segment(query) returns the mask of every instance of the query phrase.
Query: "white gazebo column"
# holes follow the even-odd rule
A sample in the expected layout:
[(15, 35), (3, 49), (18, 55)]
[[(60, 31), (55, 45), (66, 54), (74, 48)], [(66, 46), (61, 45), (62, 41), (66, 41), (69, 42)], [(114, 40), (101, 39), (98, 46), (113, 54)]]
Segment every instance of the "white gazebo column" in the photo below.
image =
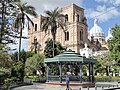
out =
[(80, 83), (82, 83), (82, 63), (80, 63)]
[(59, 80), (60, 78), (60, 83), (62, 83), (62, 66), (61, 62), (58, 63), (60, 73), (60, 77)]
[(94, 64), (91, 64), (92, 72), (92, 83), (94, 83)]
[(49, 67), (47, 63), (46, 66), (46, 72), (47, 70), (46, 75), (47, 82), (49, 82), (48, 78), (49, 76)]
[(91, 64), (89, 62), (88, 67), (89, 72), (88, 81), (91, 82)]

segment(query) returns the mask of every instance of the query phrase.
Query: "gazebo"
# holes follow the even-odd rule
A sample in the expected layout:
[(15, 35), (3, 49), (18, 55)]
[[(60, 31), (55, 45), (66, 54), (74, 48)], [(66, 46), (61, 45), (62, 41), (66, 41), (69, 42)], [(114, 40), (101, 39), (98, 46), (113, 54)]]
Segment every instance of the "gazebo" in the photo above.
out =
[[(48, 58), (44, 60), (45, 65), (46, 63), (47, 71), (46, 75), (47, 79), (47, 82), (49, 82), (52, 80), (49, 78), (57, 76), (55, 75), (49, 75), (49, 73), (50, 67), (48, 66), (53, 65), (54, 65), (54, 64), (58, 66), (59, 68), (59, 75), (57, 75), (59, 79), (59, 82), (62, 83), (63, 79), (63, 77), (66, 75), (63, 75), (62, 69), (65, 64), (69, 65), (72, 64), (77, 64), (75, 65), (79, 66), (79, 76), (78, 74), (79, 83), (82, 83), (83, 81), (82, 76), (83, 78), (82, 69), (83, 65), (87, 65), (88, 67), (88, 69), (87, 69), (89, 73), (88, 79), (87, 82), (95, 83), (94, 82), (94, 65), (97, 61), (97, 60), (90, 58), (83, 57), (73, 51), (69, 50), (68, 51), (64, 51), (63, 53), (56, 56), (52, 58)], [(74, 65), (73, 66), (74, 68)]]

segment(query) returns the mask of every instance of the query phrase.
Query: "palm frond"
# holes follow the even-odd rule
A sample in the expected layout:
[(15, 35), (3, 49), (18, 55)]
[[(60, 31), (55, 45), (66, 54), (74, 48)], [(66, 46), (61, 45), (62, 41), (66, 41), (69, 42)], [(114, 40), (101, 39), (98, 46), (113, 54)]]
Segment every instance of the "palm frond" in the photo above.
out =
[(53, 14), (54, 13), (58, 12), (58, 8), (59, 8), (58, 6), (55, 10), (54, 8)]
[(27, 9), (27, 8), (30, 9), (35, 10), (35, 7), (31, 6), (32, 5), (28, 5), (24, 8)]
[(25, 13), (22, 13), (22, 18), (21, 16), (22, 20), (21, 23), (22, 21), (22, 27), (24, 30), (25, 20)]
[(24, 12), (30, 15), (37, 17), (38, 16), (36, 12), (35, 13), (35, 8), (31, 6), (27, 6), (24, 8)]
[(42, 25), (41, 23), (42, 31), (46, 31), (44, 32), (46, 33), (50, 24), (49, 17), (44, 17), (42, 20)]
[(52, 12), (48, 10), (45, 11), (46, 16), (50, 17), (51, 15), (52, 17)]
[(12, 2), (20, 2), (22, 0), (12, 0)]
[(32, 25), (33, 27), (34, 25), (34, 24), (32, 20), (31, 20), (27, 14), (26, 15), (27, 19)]
[(14, 27), (18, 29), (20, 26), (21, 18), (21, 14), (20, 14), (15, 18), (13, 23)]

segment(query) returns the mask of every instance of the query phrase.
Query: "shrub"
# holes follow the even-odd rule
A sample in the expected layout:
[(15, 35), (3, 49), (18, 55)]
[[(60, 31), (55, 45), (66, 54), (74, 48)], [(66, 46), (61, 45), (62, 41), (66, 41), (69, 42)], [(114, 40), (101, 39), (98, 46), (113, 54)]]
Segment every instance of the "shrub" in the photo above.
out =
[(39, 78), (39, 76), (35, 75), (31, 75), (29, 76), (25, 76), (25, 78), (31, 78), (29, 79)]
[(11, 84), (13, 80), (14, 79), (8, 78), (7, 77), (4, 81), (3, 87), (4, 89), (8, 89)]
[(26, 79), (31, 79), (32, 82), (45, 83), (46, 81), (46, 77), (41, 77), (34, 75), (30, 76), (25, 76)]
[(98, 82), (116, 82), (120, 81), (120, 77), (116, 76), (118, 77), (106, 76), (95, 76), (95, 81)]

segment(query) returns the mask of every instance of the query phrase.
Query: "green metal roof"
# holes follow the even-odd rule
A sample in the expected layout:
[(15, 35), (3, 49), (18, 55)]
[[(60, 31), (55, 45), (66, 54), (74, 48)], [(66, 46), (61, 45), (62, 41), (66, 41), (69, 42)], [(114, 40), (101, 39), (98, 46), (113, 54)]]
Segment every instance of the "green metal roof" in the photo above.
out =
[(77, 54), (73, 51), (69, 51), (71, 50), (67, 51), (64, 51), (63, 53), (56, 56), (52, 58), (46, 58), (44, 61), (45, 63), (50, 62), (82, 62), (85, 63), (83, 62), (88, 63), (96, 63), (97, 61), (97, 60), (89, 58), (83, 57)]

